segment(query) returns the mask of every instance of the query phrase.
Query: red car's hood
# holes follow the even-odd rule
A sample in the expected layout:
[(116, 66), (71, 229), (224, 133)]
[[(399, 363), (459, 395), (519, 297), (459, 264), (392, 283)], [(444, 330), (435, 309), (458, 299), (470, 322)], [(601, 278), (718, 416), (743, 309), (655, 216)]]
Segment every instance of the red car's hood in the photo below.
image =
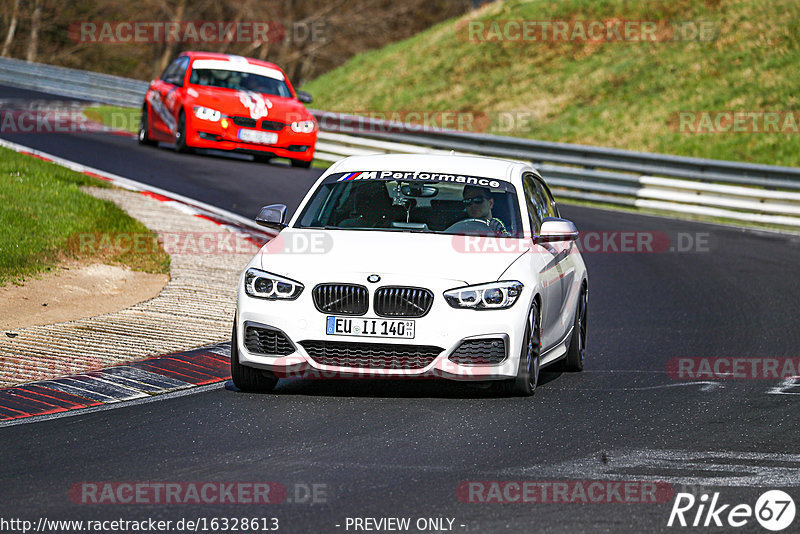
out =
[(291, 98), (287, 98), (248, 91), (192, 86), (187, 91), (188, 96), (192, 98), (192, 103), (218, 110), (226, 115), (250, 117), (256, 119), (264, 119), (277, 120), (288, 123), (303, 120), (310, 120), (312, 117), (301, 102)]

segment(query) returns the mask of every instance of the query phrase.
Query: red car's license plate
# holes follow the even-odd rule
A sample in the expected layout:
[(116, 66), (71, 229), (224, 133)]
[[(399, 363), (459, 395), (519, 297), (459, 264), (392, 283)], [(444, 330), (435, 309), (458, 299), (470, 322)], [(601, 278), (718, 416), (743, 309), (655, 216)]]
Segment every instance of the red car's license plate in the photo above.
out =
[(272, 144), (276, 143), (278, 139), (278, 134), (271, 132), (263, 132), (255, 130), (245, 129), (240, 129), (238, 133), (239, 139), (246, 142), (264, 144)]

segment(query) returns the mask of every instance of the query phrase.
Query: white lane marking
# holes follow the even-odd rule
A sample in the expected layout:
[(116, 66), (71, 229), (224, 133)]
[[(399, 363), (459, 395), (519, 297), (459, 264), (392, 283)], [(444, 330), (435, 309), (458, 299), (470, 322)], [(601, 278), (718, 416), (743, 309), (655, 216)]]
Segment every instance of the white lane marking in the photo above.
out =
[(175, 379), (169, 376), (156, 374), (145, 370), (130, 366), (123, 366), (104, 369), (98, 373), (100, 377), (126, 385), (150, 394), (156, 394), (192, 386), (193, 384)]
[[(111, 380), (103, 376), (94, 376), (80, 381), (84, 383), (87, 390), (92, 391), (107, 393), (113, 396), (114, 401), (109, 402), (120, 402), (147, 396), (148, 394), (138, 389), (122, 383), (118, 381)], [(71, 377), (76, 379), (84, 377)]]
[(771, 388), (767, 391), (767, 394), (788, 395), (800, 395), (800, 377), (796, 376), (792, 377), (789, 377), (782, 380), (779, 385)]
[[(660, 481), (674, 484), (727, 487), (800, 487), (800, 454), (728, 451), (697, 451), (638, 449), (612, 451), (606, 454), (603, 461), (593, 458), (567, 461), (551, 467), (535, 466), (522, 470), (526, 476), (553, 476), (571, 478), (609, 480)], [(515, 474), (516, 469), (501, 471), (504, 476)]]
[(105, 403), (113, 403), (117, 400), (109, 395), (90, 388), (86, 383), (76, 380), (70, 376), (65, 378), (55, 379), (36, 383), (47, 388), (82, 397), (87, 399)]
[(623, 390), (629, 390), (640, 391), (667, 388), (677, 387), (694, 386), (701, 385), (700, 391), (713, 391), (717, 389), (724, 389), (724, 385), (718, 382), (710, 381), (694, 381), (696, 382), (677, 383), (643, 387), (625, 388), (619, 388)]
[[(497, 470), (485, 469), (475, 469), (470, 466), (452, 465), (410, 465), (379, 463), (284, 460), (280, 464), (339, 469), (356, 469), (368, 471), (385, 470), (446, 473), (509, 479), (523, 477), (530, 480), (563, 479), (584, 480), (659, 481), (686, 487), (800, 487), (800, 454), (738, 452), (734, 451), (698, 451), (641, 449), (637, 450), (612, 450), (604, 456), (606, 464), (596, 457), (572, 460), (555, 465), (539, 465), (527, 467), (516, 467)], [(675, 473), (678, 471), (692, 471), (689, 473)]]
[(206, 350), (217, 355), (222, 356), (226, 358), (230, 358), (230, 342), (224, 342), (219, 345), (210, 348)]

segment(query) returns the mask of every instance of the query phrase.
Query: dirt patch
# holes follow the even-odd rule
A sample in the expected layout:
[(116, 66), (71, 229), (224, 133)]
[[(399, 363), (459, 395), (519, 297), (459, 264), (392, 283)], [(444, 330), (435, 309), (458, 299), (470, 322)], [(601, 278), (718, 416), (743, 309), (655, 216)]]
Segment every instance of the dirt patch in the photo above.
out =
[(62, 264), (49, 273), (37, 279), (29, 279), (24, 286), (9, 285), (0, 288), (0, 330), (7, 331), (19, 328), (63, 322), (115, 312), (156, 297), (169, 280), (169, 275), (132, 271), (124, 267), (99, 264)]

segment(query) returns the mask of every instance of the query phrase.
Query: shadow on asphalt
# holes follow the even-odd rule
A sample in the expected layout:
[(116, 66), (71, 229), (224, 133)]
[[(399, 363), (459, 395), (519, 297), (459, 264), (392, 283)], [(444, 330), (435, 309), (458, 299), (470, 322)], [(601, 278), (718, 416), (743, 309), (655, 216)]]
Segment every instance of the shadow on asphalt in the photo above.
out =
[[(268, 160), (260, 160), (252, 154), (240, 152), (227, 151), (211, 149), (199, 149), (195, 148), (190, 153), (180, 154), (181, 157), (191, 158), (194, 157), (202, 157), (233, 160), (268, 165), (285, 168), (293, 168), (288, 161), (278, 158)], [(156, 148), (170, 153), (177, 154), (174, 149), (174, 145), (163, 142), (159, 142)], [(298, 169), (302, 171), (307, 169)]]
[[(510, 397), (500, 397), (491, 391), (487, 385), (474, 384), (441, 379), (382, 379), (281, 379), (274, 391), (267, 393), (241, 393), (251, 395), (290, 395), (348, 397), (405, 398), (450, 398), (455, 399), (508, 398)], [(561, 376), (562, 372), (548, 372), (542, 371), (537, 388), (546, 388), (550, 382)], [(225, 389), (240, 393), (230, 380), (225, 383)]]

